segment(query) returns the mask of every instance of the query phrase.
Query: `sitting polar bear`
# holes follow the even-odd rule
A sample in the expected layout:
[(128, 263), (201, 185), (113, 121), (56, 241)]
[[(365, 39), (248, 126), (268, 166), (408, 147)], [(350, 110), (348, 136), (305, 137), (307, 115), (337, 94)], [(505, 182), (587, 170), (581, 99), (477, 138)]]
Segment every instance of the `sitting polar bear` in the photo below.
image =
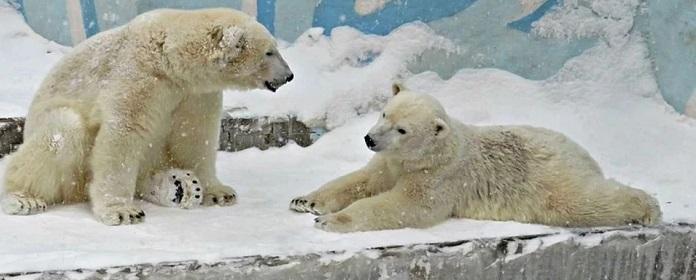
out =
[[(241, 89), (264, 88), (274, 91), (293, 78), (293, 74), (277, 50), (275, 40), (263, 26), (242, 12), (228, 9), (205, 9), (196, 11), (158, 10), (142, 14), (124, 26), (99, 34), (80, 44), (60, 61), (42, 83), (30, 107), (24, 132), (25, 142), (9, 160), (5, 176), (5, 194), (1, 203), (3, 211), (9, 214), (31, 214), (44, 211), (47, 205), (90, 200), (94, 214), (102, 222), (109, 225), (129, 224), (143, 221), (144, 213), (133, 201), (136, 195), (161, 204), (185, 208), (203, 204), (232, 205), (236, 199), (234, 190), (220, 182), (215, 173), (215, 162), (222, 106), (221, 90), (229, 88)], [(188, 172), (188, 177), (170, 181), (162, 179)]]
[(364, 168), (334, 180), (306, 196), (293, 199), (289, 205), (292, 210), (318, 215), (315, 226), (328, 231), (345, 232), (391, 229), (409, 227), (422, 228), (432, 226), (451, 217), (493, 220), (507, 220), (569, 227), (608, 226), (630, 224), (654, 224), (660, 220), (661, 213), (656, 200), (644, 192), (604, 178), (599, 167), (586, 151), (563, 135), (546, 129), (527, 126), (468, 126), (450, 118), (438, 101), (429, 96), (401, 90), (395, 85), (395, 96), (388, 103), (381, 118), (365, 138), (366, 145), (377, 153)]

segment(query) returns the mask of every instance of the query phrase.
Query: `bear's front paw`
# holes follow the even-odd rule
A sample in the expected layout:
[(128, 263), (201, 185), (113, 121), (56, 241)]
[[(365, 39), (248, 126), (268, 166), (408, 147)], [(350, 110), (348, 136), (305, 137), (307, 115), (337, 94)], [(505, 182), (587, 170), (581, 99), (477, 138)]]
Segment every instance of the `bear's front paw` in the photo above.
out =
[(120, 225), (135, 224), (143, 222), (145, 217), (145, 213), (138, 207), (128, 204), (117, 204), (98, 209), (94, 209), (94, 213), (98, 220), (103, 223), (107, 225)]
[(337, 213), (316, 217), (314, 225), (316, 228), (331, 232), (337, 232), (342, 233), (359, 231), (363, 230), (357, 227), (353, 219), (350, 215), (343, 213)]
[(216, 186), (207, 188), (204, 194), (203, 200), (203, 204), (207, 206), (217, 205), (224, 206), (230, 206), (236, 204), (237, 195), (234, 189), (230, 187), (224, 186)]
[(40, 213), (45, 212), (47, 205), (44, 200), (37, 198), (32, 197), (19, 193), (11, 193), (5, 195), (0, 202), (0, 205), (4, 213), (11, 215), (28, 215)]
[(291, 200), (289, 207), (291, 210), (302, 213), (310, 213), (319, 216), (339, 211), (343, 208), (333, 199), (326, 200), (320, 199), (312, 195), (300, 197)]
[(186, 209), (196, 207), (202, 204), (204, 190), (198, 178), (192, 171), (177, 169), (170, 169), (158, 173), (154, 176), (152, 182), (144, 194), (144, 198), (150, 202), (164, 206), (182, 208)]

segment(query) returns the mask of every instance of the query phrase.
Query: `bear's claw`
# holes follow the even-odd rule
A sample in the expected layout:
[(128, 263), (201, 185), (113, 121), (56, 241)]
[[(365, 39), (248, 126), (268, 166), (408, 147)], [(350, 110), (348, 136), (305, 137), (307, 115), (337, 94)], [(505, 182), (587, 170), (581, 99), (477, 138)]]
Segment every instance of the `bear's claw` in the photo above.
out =
[(291, 210), (302, 213), (310, 213), (319, 216), (325, 214), (324, 211), (321, 210), (316, 207), (317, 205), (318, 204), (314, 201), (309, 200), (303, 197), (299, 197), (292, 200), (291, 201), (289, 207)]
[(235, 204), (237, 200), (237, 194), (232, 188), (228, 187), (217, 187), (212, 190), (208, 191), (204, 194), (203, 200), (203, 204), (207, 206), (215, 205), (226, 206), (230, 206)]
[(41, 199), (37, 198), (30, 197), (22, 194), (12, 193), (6, 195), (2, 199), (2, 201), (0, 202), (3, 212), (10, 215), (28, 215), (41, 213), (46, 211), (47, 205), (45, 201)]
[(145, 217), (145, 213), (140, 209), (132, 205), (114, 205), (98, 211), (94, 210), (97, 217), (101, 222), (107, 225), (122, 225), (135, 224), (143, 222)]

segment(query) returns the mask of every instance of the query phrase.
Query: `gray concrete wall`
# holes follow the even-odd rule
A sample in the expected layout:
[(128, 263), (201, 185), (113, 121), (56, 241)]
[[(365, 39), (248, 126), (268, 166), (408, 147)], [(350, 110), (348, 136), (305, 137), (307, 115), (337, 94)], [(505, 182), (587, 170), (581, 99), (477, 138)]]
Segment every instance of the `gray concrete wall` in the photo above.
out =
[(0, 158), (16, 150), (17, 147), (22, 143), (23, 139), (23, 134), (22, 132), (24, 124), (24, 120), (21, 118), (0, 118)]
[(636, 228), (605, 230), (578, 230), (571, 234), (567, 233), (527, 236), (518, 236), (500, 239), (466, 240), (441, 243), (366, 249), (346, 256), (344, 252), (320, 252), (297, 256), (252, 256), (227, 259), (212, 263), (202, 263), (195, 260), (154, 264), (145, 264), (97, 269), (84, 269), (65, 271), (25, 272), (2, 275), (7, 280), (23, 277), (36, 277), (40, 279), (374, 279), (474, 279), (519, 280), (528, 279), (571, 280), (610, 279), (614, 280), (661, 279), (688, 280), (696, 279), (696, 234), (693, 225), (667, 225), (656, 228)]
[[(301, 122), (297, 121), (294, 117), (289, 117), (281, 119), (273, 119), (263, 117), (259, 118), (225, 118), (221, 120), (220, 150), (227, 151), (237, 151), (249, 148), (254, 147), (264, 150), (270, 147), (281, 147), (291, 141), (301, 146), (305, 147), (312, 144), (311, 130)], [(0, 159), (13, 151), (23, 142), (23, 132), (24, 118), (0, 118)]]
[(227, 118), (223, 119), (221, 125), (220, 146), (220, 150), (232, 152), (254, 147), (264, 150), (270, 147), (280, 147), (292, 141), (303, 147), (311, 145), (312, 141), (310, 137), (311, 130), (301, 122), (297, 121), (296, 117), (289, 117), (282, 119), (273, 119), (266, 117), (258, 118)]

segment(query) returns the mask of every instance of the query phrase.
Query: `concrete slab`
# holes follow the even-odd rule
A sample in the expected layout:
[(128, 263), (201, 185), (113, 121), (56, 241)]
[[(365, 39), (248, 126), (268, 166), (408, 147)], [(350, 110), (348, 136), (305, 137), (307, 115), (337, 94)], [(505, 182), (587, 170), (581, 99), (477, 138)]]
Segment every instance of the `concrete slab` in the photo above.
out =
[(22, 272), (0, 275), (2, 279), (150, 279), (507, 279), (614, 279), (696, 279), (696, 232), (693, 225), (678, 224), (647, 228), (581, 229), (566, 233), (510, 237), (501, 239), (463, 240), (442, 243), (373, 248), (350, 254), (343, 252), (320, 252), (297, 256), (252, 256), (224, 259), (217, 262), (205, 263), (194, 260), (151, 264), (144, 264), (96, 269), (82, 269), (63, 271)]

